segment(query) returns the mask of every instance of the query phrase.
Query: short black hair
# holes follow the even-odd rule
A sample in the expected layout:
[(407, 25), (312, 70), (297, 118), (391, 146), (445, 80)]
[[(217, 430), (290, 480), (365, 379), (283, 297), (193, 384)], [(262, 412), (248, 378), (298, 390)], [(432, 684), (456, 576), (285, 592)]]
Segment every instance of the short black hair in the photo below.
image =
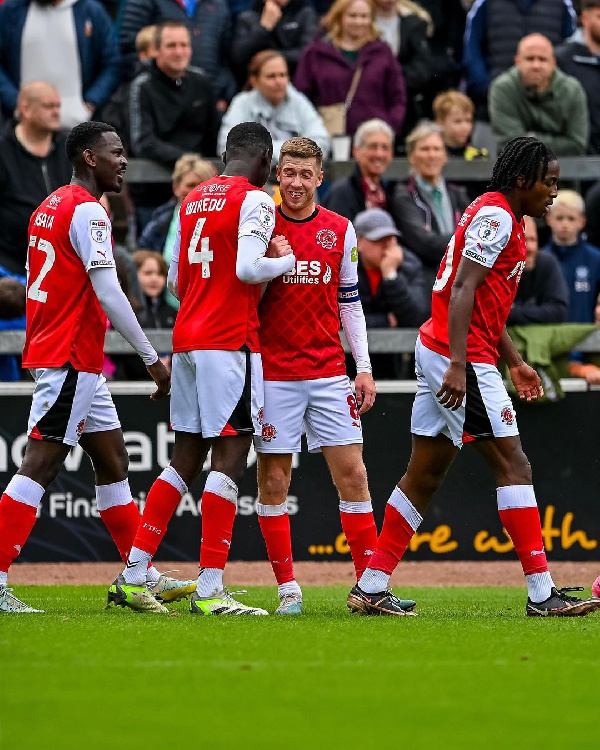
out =
[(105, 132), (116, 132), (115, 128), (107, 123), (95, 121), (87, 121), (79, 124), (74, 127), (69, 134), (66, 141), (66, 152), (68, 160), (72, 165), (85, 150), (93, 148)]
[(271, 134), (262, 124), (255, 122), (242, 122), (232, 128), (227, 135), (226, 146), (226, 152), (229, 160), (235, 156), (258, 156), (266, 151), (272, 154), (273, 150), (273, 146)]
[(491, 182), (487, 189), (494, 191), (508, 191), (516, 186), (519, 177), (524, 177), (523, 189), (531, 189), (538, 179), (544, 180), (550, 162), (558, 160), (556, 156), (552, 150), (536, 138), (527, 136), (519, 136), (508, 141), (494, 165)]

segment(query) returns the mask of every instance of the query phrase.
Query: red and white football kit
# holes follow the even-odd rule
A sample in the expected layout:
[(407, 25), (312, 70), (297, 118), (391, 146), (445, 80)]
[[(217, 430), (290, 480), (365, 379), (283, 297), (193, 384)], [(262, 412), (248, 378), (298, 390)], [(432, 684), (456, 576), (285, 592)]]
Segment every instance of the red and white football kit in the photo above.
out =
[(259, 262), (271, 270), (268, 279), (292, 266), (293, 256), (274, 259), (246, 257), (240, 246), (245, 238), (254, 239), (263, 257), (275, 226), (275, 206), (270, 196), (254, 187), (245, 177), (218, 176), (195, 187), (182, 203), (172, 265), (176, 270), (176, 289), (181, 305), (173, 331), (173, 355), (171, 418), (173, 429), (184, 432), (201, 433), (204, 438), (252, 433), (259, 430), (258, 420), (263, 401), (262, 371), (258, 333), (258, 304), (261, 289), (259, 283), (245, 283), (246, 274), (240, 269), (245, 265), (255, 266)]
[(82, 186), (67, 185), (52, 193), (32, 215), (29, 227), (26, 342), (23, 353), (23, 366), (31, 369), (36, 382), (28, 426), (29, 437), (75, 445), (82, 433), (116, 429), (120, 427), (115, 408), (101, 373), (104, 360), (104, 341), (107, 319), (90, 281), (89, 270), (96, 268), (114, 268), (110, 220), (101, 204)]
[[(504, 195), (497, 191), (481, 195), (467, 207), (442, 259), (432, 294), (432, 316), (421, 328), (415, 351), (418, 386), (412, 413), (411, 432), (429, 437), (445, 433), (457, 447), (470, 440), (517, 435), (518, 431), (514, 410), (496, 365), (498, 358), (497, 345), (510, 311), (525, 264), (526, 252), (525, 235), (522, 222), (517, 222)], [(448, 331), (448, 310), (453, 283), (460, 263), (463, 257), (490, 269), (480, 287), (476, 290), (472, 316), (467, 338), (467, 391), (463, 404), (455, 412), (440, 405), (435, 395), (439, 391), (444, 374), (450, 362)]]
[(357, 405), (346, 374), (344, 352), (339, 336), (340, 316), (360, 372), (370, 372), (370, 365), (366, 343), (366, 328), (357, 289), (357, 248), (354, 228), (347, 218), (318, 206), (311, 216), (303, 220), (294, 220), (285, 216), (285, 208), (279, 207), (274, 234), (285, 236), (295, 252), (296, 264), (291, 271), (269, 283), (260, 304), (260, 335), (265, 383), (265, 402), (261, 437), (256, 447), (259, 452), (290, 453), (299, 451), (303, 424), (306, 431), (309, 450), (318, 451), (324, 445), (339, 445), (363, 442)]

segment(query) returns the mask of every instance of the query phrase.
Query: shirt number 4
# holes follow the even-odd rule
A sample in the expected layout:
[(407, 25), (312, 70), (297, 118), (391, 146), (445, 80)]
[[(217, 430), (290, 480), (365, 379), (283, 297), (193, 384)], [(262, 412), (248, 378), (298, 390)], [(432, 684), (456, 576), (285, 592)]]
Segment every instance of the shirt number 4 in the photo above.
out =
[[(202, 278), (210, 278), (210, 264), (213, 259), (213, 253), (210, 249), (209, 244), (209, 238), (201, 236), (206, 221), (206, 217), (198, 219), (192, 234), (188, 251), (188, 259), (190, 264), (201, 264), (201, 274)], [(197, 248), (200, 242), (200, 252)]]

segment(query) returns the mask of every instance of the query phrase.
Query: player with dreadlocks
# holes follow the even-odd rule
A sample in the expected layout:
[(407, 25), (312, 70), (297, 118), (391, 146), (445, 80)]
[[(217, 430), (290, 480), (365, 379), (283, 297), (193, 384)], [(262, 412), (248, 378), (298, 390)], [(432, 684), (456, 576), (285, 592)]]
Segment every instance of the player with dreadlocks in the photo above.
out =
[(518, 396), (530, 402), (544, 395), (538, 374), (522, 360), (504, 326), (525, 264), (526, 250), (523, 216), (541, 217), (546, 213), (557, 193), (559, 166), (555, 156), (543, 143), (532, 137), (518, 137), (508, 143), (494, 166), (490, 190), (467, 206), (442, 260), (432, 292), (432, 316), (421, 328), (415, 351), (418, 386), (411, 418), (412, 452), (407, 470), (388, 500), (382, 531), (368, 567), (348, 596), (348, 608), (355, 613), (411, 616), (387, 587), (390, 576), (403, 556), (433, 496), (463, 444), (471, 441), (489, 464), (496, 480), (499, 517), (511, 538), (524, 571), (528, 591), (527, 616), (571, 616), (588, 614), (600, 606), (600, 598), (580, 599), (565, 593), (574, 589), (557, 589), (548, 569), (530, 465), (522, 449), (512, 404), (496, 365), (499, 355), (506, 363)]

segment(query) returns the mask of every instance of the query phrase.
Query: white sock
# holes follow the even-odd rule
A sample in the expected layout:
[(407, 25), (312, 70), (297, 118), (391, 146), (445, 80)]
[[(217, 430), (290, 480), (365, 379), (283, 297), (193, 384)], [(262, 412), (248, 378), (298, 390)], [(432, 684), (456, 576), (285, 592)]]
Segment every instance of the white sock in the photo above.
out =
[(302, 593), (301, 589), (296, 580), (288, 582), (278, 585), (278, 594), (280, 599), (289, 594), (298, 595), (302, 598)]
[(223, 569), (209, 568), (205, 567), (200, 569), (197, 585), (197, 593), (200, 598), (209, 598), (219, 593), (223, 590)]
[(147, 569), (146, 576), (146, 582), (154, 585), (158, 584), (161, 574), (154, 565), (149, 565), (151, 566)]
[(551, 594), (551, 588), (554, 587), (554, 582), (549, 571), (532, 574), (525, 576), (528, 592), (528, 596), (531, 601), (535, 603), (539, 603), (549, 598)]
[(0, 586), (6, 586), (7, 584), (7, 572), (3, 571), (0, 571)]
[(359, 588), (364, 592), (369, 594), (373, 594), (385, 591), (387, 589), (390, 576), (383, 571), (369, 568), (366, 568), (358, 583)]
[(126, 583), (132, 585), (141, 585), (145, 583), (147, 578), (148, 566), (152, 559), (150, 553), (132, 546), (123, 574)]

